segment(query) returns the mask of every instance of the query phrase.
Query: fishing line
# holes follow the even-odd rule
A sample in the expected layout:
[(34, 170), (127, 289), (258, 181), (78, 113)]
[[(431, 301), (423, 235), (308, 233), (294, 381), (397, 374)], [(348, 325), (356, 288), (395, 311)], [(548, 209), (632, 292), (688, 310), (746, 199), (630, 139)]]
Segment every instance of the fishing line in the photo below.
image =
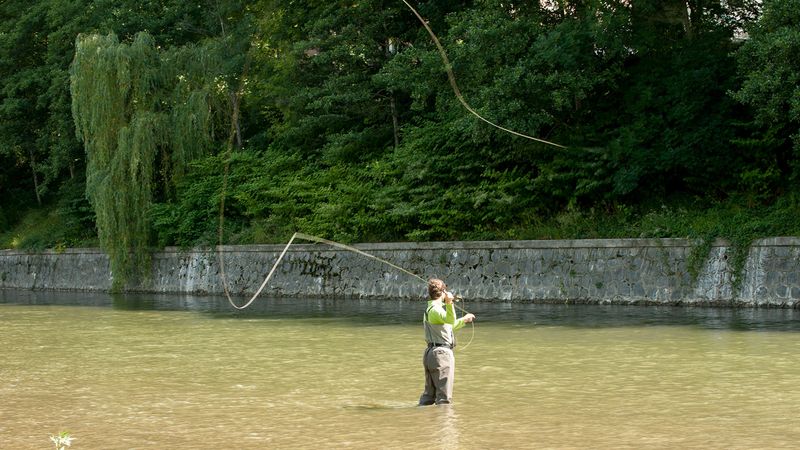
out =
[(485, 118), (475, 111), (466, 101), (460, 91), (448, 57), (438, 38), (425, 20), (412, 5), (405, 0), (401, 0), (414, 14), (426, 29), (437, 48), (445, 67), (449, 82), (455, 95), (464, 108), (473, 115), (484, 122), (494, 127), (511, 134), (524, 138), (560, 148), (565, 149), (568, 147), (539, 138), (538, 138), (503, 127)]
[[(227, 284), (224, 268), (224, 259), (221, 252), (222, 244), (218, 245), (218, 259), (220, 263), (220, 274), (224, 292), (231, 306), (239, 310), (245, 309), (253, 303), (267, 285), (290, 247), (296, 239), (300, 239), (325, 244), (337, 248), (353, 252), (382, 263), (409, 275), (427, 284), (427, 280), (410, 271), (388, 261), (354, 247), (333, 241), (299, 232), (295, 232), (281, 252), (270, 270), (258, 289), (244, 305), (240, 306), (235, 303), (230, 294)], [(469, 342), (460, 350), (465, 350), (472, 342), (474, 338), (474, 322), (471, 322), (472, 328), (472, 333)], [(469, 314), (466, 310), (454, 302), (453, 305), (464, 313)]]

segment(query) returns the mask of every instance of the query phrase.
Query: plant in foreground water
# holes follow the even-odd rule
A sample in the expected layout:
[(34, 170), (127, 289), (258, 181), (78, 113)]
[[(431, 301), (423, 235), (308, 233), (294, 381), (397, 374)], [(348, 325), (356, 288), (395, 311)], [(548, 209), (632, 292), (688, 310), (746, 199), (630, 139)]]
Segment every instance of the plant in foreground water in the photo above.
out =
[(71, 442), (74, 440), (68, 432), (62, 432), (57, 436), (50, 436), (51, 441), (53, 442), (57, 450), (63, 450), (67, 447), (71, 446)]

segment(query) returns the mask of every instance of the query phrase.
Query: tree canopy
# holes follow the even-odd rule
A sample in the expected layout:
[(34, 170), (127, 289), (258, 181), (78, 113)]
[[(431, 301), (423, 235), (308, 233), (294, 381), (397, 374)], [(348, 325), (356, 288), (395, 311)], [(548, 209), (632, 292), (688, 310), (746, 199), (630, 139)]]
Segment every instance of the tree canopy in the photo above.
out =
[[(536, 229), (551, 222), (568, 229), (574, 215), (644, 221), (661, 210), (732, 208), (795, 208), (800, 149), (799, 1), (586, 0), (509, 3), (486, 1), (426, 1), (413, 3), (443, 44), (462, 93), (478, 113), (503, 127), (565, 145), (564, 149), (522, 139), (487, 125), (467, 112), (452, 92), (442, 60), (428, 33), (402, 1), (329, 2), (257, 0), (229, 0), (199, 3), (86, 0), (8, 1), (0, 6), (0, 227), (11, 230), (37, 201), (79, 227), (96, 226), (99, 240), (124, 272), (147, 264), (131, 257), (152, 246), (214, 243), (221, 199), (225, 197), (226, 242), (280, 242), (297, 229), (344, 241), (521, 238), (550, 236)], [(72, 245), (71, 234), (57, 234), (46, 245)], [(224, 167), (230, 166), (228, 186), (223, 193)]]

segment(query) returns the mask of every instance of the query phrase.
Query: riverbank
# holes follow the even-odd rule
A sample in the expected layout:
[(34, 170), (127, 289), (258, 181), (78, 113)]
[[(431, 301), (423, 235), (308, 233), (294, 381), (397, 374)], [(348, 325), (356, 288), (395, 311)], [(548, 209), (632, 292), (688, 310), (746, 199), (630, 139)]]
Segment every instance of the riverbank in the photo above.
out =
[[(576, 303), (796, 307), (800, 304), (800, 238), (778, 237), (756, 241), (752, 246), (740, 274), (732, 266), (731, 247), (720, 241), (713, 244), (707, 257), (694, 276), (688, 262), (697, 242), (684, 239), (607, 239), (360, 244), (355, 247), (423, 277), (439, 276), (466, 298), (485, 301), (548, 303)], [(353, 252), (319, 244), (292, 244), (264, 291), (264, 295), (279, 297), (416, 298), (424, 295), (424, 284), (418, 279), (388, 265)], [(222, 246), (221, 250), (168, 248), (153, 255), (151, 277), (128, 287), (130, 291), (160, 293), (223, 294), (221, 258), (230, 292), (240, 296), (250, 296), (257, 290), (283, 249), (284, 245), (253, 245), (249, 246)], [(17, 289), (109, 291), (113, 278), (106, 254), (97, 249), (67, 249), (62, 251), (27, 252), (15, 250), (0, 250), (0, 287)]]

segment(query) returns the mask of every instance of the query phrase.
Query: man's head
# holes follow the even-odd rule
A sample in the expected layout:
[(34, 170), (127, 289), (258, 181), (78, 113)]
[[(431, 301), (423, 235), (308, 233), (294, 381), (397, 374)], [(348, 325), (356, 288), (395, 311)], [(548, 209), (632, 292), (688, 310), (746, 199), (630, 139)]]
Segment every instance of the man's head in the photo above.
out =
[(445, 284), (442, 280), (434, 278), (430, 278), (427, 283), (428, 287), (429, 298), (434, 299), (439, 298), (444, 293), (445, 293), (447, 288)]

